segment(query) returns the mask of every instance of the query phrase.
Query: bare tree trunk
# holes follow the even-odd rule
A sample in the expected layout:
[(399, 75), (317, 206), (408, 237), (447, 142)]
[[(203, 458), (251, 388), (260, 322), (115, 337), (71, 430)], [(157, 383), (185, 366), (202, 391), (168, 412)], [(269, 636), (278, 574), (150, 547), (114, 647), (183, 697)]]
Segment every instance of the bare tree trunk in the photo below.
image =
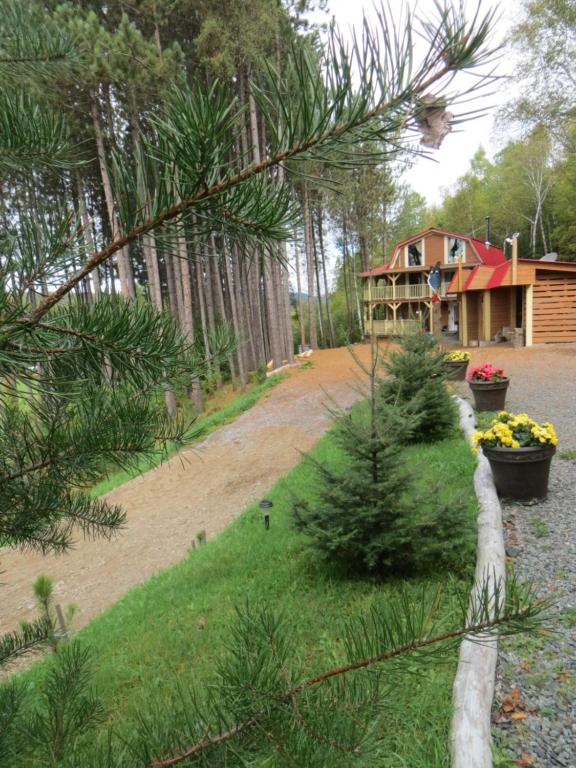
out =
[(348, 251), (348, 241), (347, 220), (345, 214), (343, 214), (342, 226), (343, 236), (343, 277), (345, 296), (347, 309), (348, 329), (349, 337), (352, 338), (353, 328), (353, 313), (351, 299), (351, 286), (349, 277), (350, 273)]
[[(82, 234), (87, 254), (91, 254), (95, 252), (95, 248), (92, 230), (92, 224), (86, 206), (85, 196), (83, 182), (79, 172), (75, 176), (80, 217), (82, 224)], [(91, 273), (91, 278), (95, 300), (99, 300), (101, 296), (101, 286), (99, 270), (97, 266)]]
[(314, 350), (318, 347), (316, 308), (314, 282), (314, 248), (310, 212), (309, 196), (307, 182), (304, 182), (303, 191), (303, 207), (306, 259), (308, 298), (309, 331), (310, 345)]
[(177, 311), (177, 315), (182, 325), (184, 324), (184, 309), (183, 290), (181, 268), (181, 261), (179, 257), (179, 246), (178, 248), (178, 254), (171, 253), (169, 257), (172, 263), (172, 266), (174, 278), (174, 285)]
[(330, 344), (331, 348), (336, 346), (335, 336), (330, 305), (330, 296), (328, 288), (326, 265), (326, 260), (323, 237), (323, 211), (321, 201), (318, 208), (318, 219), (317, 223), (319, 248), (322, 262), (323, 281), (324, 285), (326, 311)]
[[(222, 279), (220, 272), (219, 263), (220, 259), (215, 240), (214, 235), (211, 235), (211, 244), (213, 255), (213, 274), (219, 314), (221, 322), (228, 322), (223, 292)], [(232, 387), (234, 391), (237, 389), (237, 380), (236, 368), (232, 354), (228, 355), (228, 363), (230, 371)]]
[(294, 342), (292, 326), (292, 318), (290, 298), (290, 277), (288, 267), (286, 244), (282, 242), (281, 247), (281, 255), (283, 263), (281, 270), (281, 288), (280, 286), (282, 307), (284, 315), (284, 338), (285, 354), (288, 364), (294, 363)]
[[(283, 352), (282, 359), (286, 359), (288, 363), (294, 363), (294, 344), (292, 326), (290, 300), (290, 283), (288, 269), (288, 265), (286, 244), (282, 242), (279, 247), (280, 261), (276, 264), (277, 270), (277, 293), (278, 311), (282, 319), (280, 325), (281, 341), (283, 348)], [(285, 177), (284, 168), (281, 163), (278, 167), (278, 177), (279, 183), (285, 183)], [(277, 54), (279, 57), (279, 40), (277, 37)]]
[[(103, 135), (99, 117), (97, 103), (94, 97), (91, 107), (92, 120), (96, 138), (97, 154), (111, 230), (113, 239), (120, 233), (119, 223), (116, 215), (110, 179), (107, 166)], [(119, 276), (122, 293), (131, 300), (136, 298), (135, 288), (128, 248), (124, 247), (118, 254), (118, 266)]]
[[(200, 311), (201, 327), (205, 353), (206, 357), (210, 358), (211, 352), (208, 331), (208, 327), (206, 301), (206, 296), (204, 288), (205, 283), (204, 264), (203, 254), (199, 254), (196, 266), (196, 280), (198, 304)], [(213, 365), (210, 363), (209, 368)]]
[(302, 290), (300, 264), (300, 244), (297, 235), (294, 239), (295, 247), (295, 261), (297, 285), (297, 291), (298, 295), (297, 299), (298, 315), (300, 335), (300, 344), (302, 349), (306, 343), (305, 332), (304, 309), (304, 304), (302, 296)]
[(274, 263), (272, 257), (266, 253), (263, 255), (264, 277), (267, 322), (270, 344), (270, 355), (272, 362), (272, 367), (275, 368), (282, 366), (283, 357), (283, 353), (280, 335), (279, 320), (279, 307), (277, 297), (277, 285), (274, 278)]
[[(206, 290), (205, 294), (206, 298), (206, 304), (208, 320), (208, 325), (210, 329), (215, 329), (217, 324), (215, 303), (214, 296), (214, 286), (212, 274), (213, 270), (212, 255), (209, 248), (206, 246), (205, 251), (206, 261), (205, 259), (206, 281), (205, 279)], [(217, 386), (222, 386), (222, 378), (220, 366), (217, 360), (213, 360), (213, 367), (216, 374), (216, 380)]]
[(238, 344), (237, 359), (241, 389), (245, 387), (248, 381), (244, 352), (244, 342), (242, 329), (239, 319), (238, 312), (231, 261), (232, 255), (225, 251), (223, 255), (225, 270), (226, 286), (232, 320), (232, 324), (235, 336)]
[(252, 317), (249, 297), (249, 288), (248, 279), (246, 273), (245, 262), (240, 259), (236, 246), (233, 246), (233, 271), (236, 290), (236, 296), (237, 304), (242, 323), (247, 340), (248, 348), (246, 351), (246, 370), (256, 369), (258, 362), (257, 351), (254, 335), (254, 328), (252, 322)]
[[(183, 304), (183, 327), (187, 337), (192, 345), (195, 339), (193, 310), (192, 289), (191, 279), (186, 240), (183, 232), (178, 233), (178, 252), (180, 259), (182, 282)], [(197, 411), (201, 412), (203, 409), (203, 398), (198, 375), (193, 375), (191, 382), (191, 398)]]

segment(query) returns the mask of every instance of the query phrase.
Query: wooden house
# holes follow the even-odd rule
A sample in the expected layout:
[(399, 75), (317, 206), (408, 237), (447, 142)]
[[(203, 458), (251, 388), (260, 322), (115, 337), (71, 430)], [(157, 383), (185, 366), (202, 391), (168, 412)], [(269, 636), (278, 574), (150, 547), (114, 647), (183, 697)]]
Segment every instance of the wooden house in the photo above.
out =
[[(365, 332), (381, 336), (399, 335), (413, 328), (421, 328), (436, 333), (444, 332), (457, 336), (465, 346), (478, 345), (503, 338), (512, 339), (521, 344), (576, 341), (576, 263), (517, 258), (516, 240), (512, 242), (511, 255), (508, 259), (502, 249), (472, 237), (432, 227), (396, 244), (389, 262), (360, 274), (363, 279), (363, 297)], [(437, 290), (431, 289), (428, 279), (433, 267), (442, 275)]]

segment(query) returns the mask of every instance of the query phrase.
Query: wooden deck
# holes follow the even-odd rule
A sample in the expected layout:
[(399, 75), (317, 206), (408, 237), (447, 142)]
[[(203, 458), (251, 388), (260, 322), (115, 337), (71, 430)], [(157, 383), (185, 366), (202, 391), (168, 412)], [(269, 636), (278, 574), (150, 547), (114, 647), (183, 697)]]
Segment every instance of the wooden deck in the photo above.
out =
[[(399, 285), (393, 285), (364, 287), (363, 295), (364, 301), (384, 301), (407, 300), (427, 300), (432, 298), (432, 291), (426, 282), (417, 284)], [(448, 283), (442, 283), (439, 296), (445, 296)]]

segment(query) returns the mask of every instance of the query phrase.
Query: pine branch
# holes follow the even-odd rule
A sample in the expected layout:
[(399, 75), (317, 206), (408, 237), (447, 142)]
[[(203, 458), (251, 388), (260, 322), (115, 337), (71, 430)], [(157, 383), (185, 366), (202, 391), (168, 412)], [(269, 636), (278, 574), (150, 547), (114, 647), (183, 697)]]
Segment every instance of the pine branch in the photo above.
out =
[(0, 636), (0, 667), (5, 664), (35, 650), (48, 640), (53, 630), (51, 623), (47, 618), (44, 618), (25, 624), (20, 630), (5, 634)]
[[(524, 594), (513, 581), (509, 587), (508, 608), (503, 605), (504, 596), (501, 585), (487, 581), (477, 589), (478, 600), (473, 614), (462, 626), (432, 635), (423, 634), (375, 654), (325, 671), (301, 682), (278, 694), (269, 694), (279, 704), (292, 702), (306, 691), (334, 679), (343, 678), (351, 673), (390, 661), (448, 643), (453, 643), (464, 637), (479, 642), (486, 642), (499, 633), (514, 633), (530, 626), (548, 605), (549, 601), (537, 599), (529, 592)], [(207, 727), (202, 737), (187, 749), (169, 757), (153, 759), (149, 768), (164, 768), (175, 765), (197, 754), (231, 740), (248, 729), (262, 725), (262, 718), (266, 718), (267, 712), (263, 710), (224, 731), (211, 736)], [(424, 630), (430, 625), (431, 613), (421, 616)], [(407, 632), (413, 623), (409, 620), (408, 628), (398, 627), (401, 633)]]

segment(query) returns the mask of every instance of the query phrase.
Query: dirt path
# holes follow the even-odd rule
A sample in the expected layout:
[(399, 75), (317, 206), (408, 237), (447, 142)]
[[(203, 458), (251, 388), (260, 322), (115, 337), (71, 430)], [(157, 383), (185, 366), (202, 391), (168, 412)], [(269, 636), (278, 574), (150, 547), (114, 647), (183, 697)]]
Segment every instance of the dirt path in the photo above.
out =
[[(357, 370), (346, 348), (315, 352), (313, 368), (295, 370), (264, 399), (229, 425), (215, 432), (193, 449), (184, 450), (161, 466), (108, 493), (108, 500), (122, 505), (128, 513), (127, 530), (112, 542), (80, 540), (69, 554), (59, 557), (0, 550), (0, 632), (15, 628), (19, 620), (33, 617), (36, 613), (30, 587), (39, 574), (47, 574), (54, 579), (56, 603), (78, 605), (75, 627), (79, 628), (120, 598), (132, 587), (184, 557), (197, 532), (204, 529), (209, 538), (221, 530), (249, 504), (262, 496), (274, 483), (300, 460), (299, 451), (310, 449), (331, 423), (324, 405), (329, 395), (345, 408), (359, 396), (355, 390)], [(369, 346), (357, 347), (365, 360), (369, 358)]]

